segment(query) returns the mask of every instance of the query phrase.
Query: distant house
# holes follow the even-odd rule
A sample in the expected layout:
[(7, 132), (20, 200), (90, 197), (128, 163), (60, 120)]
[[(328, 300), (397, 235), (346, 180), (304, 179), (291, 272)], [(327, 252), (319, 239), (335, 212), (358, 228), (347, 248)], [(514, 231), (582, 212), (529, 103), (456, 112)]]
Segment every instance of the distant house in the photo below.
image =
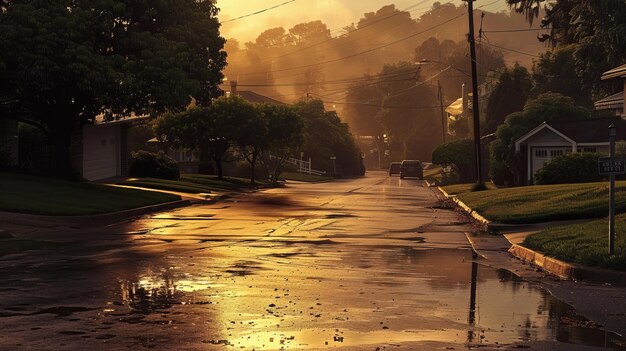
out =
[(280, 105), (286, 105), (286, 103), (280, 101), (251, 91), (244, 91), (238, 90), (237, 81), (230, 81), (230, 92), (227, 93), (231, 96), (238, 96), (251, 103), (264, 103)]
[[(626, 140), (626, 113), (624, 109), (625, 91), (600, 100), (595, 103), (596, 109), (611, 111), (616, 117), (572, 121), (544, 122), (519, 138), (515, 142), (515, 150), (522, 156), (524, 172), (524, 177), (528, 183), (532, 183), (535, 173), (554, 158), (568, 153), (589, 152), (608, 154), (609, 150), (608, 133), (608, 127), (612, 124), (617, 127), (617, 140)], [(605, 72), (602, 76), (602, 79), (622, 78), (626, 89), (626, 64)]]

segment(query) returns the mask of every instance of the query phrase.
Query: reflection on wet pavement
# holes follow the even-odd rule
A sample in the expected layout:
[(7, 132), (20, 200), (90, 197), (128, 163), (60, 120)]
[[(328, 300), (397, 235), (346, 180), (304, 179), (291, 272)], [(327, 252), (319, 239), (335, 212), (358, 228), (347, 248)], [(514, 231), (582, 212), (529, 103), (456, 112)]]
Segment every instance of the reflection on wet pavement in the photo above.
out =
[[(205, 208), (161, 215), (158, 221), (148, 218), (119, 229), (128, 241), (113, 247), (96, 232), (98, 245), (71, 247), (58, 251), (1, 259), (0, 270), (3, 280), (0, 290), (0, 349), (66, 350), (103, 349), (218, 350), (283, 350), (343, 348), (353, 350), (416, 349), (427, 344), (436, 349), (510, 345), (522, 347), (537, 340), (626, 349), (623, 340), (575, 314), (572, 308), (509, 273), (476, 264), (462, 238), (465, 223), (450, 211), (428, 209), (424, 205), (416, 216), (389, 221), (391, 212), (377, 194), (378, 187), (372, 187), (359, 201), (319, 197), (331, 209), (298, 202), (294, 218), (280, 201), (282, 217), (272, 220), (247, 212), (209, 212)], [(397, 188), (384, 192), (392, 208), (407, 209), (405, 192), (429, 199), (417, 185), (410, 189)], [(176, 219), (181, 217), (211, 218), (211, 228), (204, 221)], [(371, 203), (377, 203), (378, 212), (372, 211)]]

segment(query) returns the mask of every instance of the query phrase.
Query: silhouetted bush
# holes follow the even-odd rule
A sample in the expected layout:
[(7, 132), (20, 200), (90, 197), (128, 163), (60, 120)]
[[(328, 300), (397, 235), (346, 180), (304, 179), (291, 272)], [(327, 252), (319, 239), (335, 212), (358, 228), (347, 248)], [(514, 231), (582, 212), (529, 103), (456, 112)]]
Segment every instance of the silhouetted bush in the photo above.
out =
[(132, 154), (132, 162), (130, 166), (129, 174), (133, 177), (145, 178), (143, 177), (177, 180), (181, 177), (177, 163), (163, 152), (154, 153), (146, 151), (138, 151)]
[(601, 155), (594, 153), (574, 153), (557, 157), (539, 169), (535, 175), (536, 184), (550, 184), (577, 183), (594, 182), (599, 181), (603, 178), (598, 172), (598, 159)]
[[(432, 163), (446, 167), (451, 167), (457, 172), (458, 178), (457, 182), (468, 182), (474, 179), (475, 171), (474, 145), (472, 139), (459, 139), (437, 146), (432, 154)], [(454, 178), (450, 178), (448, 181), (452, 182)]]

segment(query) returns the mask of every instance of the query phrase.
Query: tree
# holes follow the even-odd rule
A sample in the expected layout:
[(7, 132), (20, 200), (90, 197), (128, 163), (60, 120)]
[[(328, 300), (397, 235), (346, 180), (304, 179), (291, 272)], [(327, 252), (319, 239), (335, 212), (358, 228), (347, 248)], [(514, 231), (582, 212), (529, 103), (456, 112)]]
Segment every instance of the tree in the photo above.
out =
[[(395, 79), (381, 80), (379, 87), (385, 94), (383, 99), (382, 108), (377, 117), (390, 139), (391, 146), (396, 151), (398, 159), (416, 159), (427, 160), (431, 157), (432, 151), (441, 140), (441, 123), (440, 118), (435, 112), (436, 102), (433, 89), (419, 82), (419, 74), (411, 63), (402, 62), (394, 65), (386, 65), (380, 74), (385, 76), (396, 75)], [(399, 80), (397, 77), (411, 77), (414, 79), (407, 79)]]
[[(297, 147), (301, 146), (304, 141), (304, 124), (297, 112), (292, 106), (269, 104), (260, 104), (256, 107), (264, 117), (267, 124), (267, 148), (262, 155), (262, 160), (273, 180), (277, 180), (287, 159), (294, 156)], [(268, 168), (271, 162), (269, 158), (270, 154), (276, 157), (272, 171)]]
[(361, 154), (357, 144), (346, 123), (342, 123), (335, 111), (326, 111), (321, 100), (301, 100), (294, 105), (304, 124), (304, 133), (305, 137), (304, 141), (303, 150), (305, 157), (311, 157), (315, 164), (315, 168), (321, 169), (330, 173), (334, 172), (333, 163), (330, 157), (336, 157), (336, 161), (337, 173), (350, 176), (362, 175), (364, 171), (361, 161)]
[(518, 176), (521, 170), (520, 158), (515, 152), (515, 141), (522, 136), (545, 121), (546, 122), (566, 120), (577, 120), (590, 118), (590, 111), (583, 107), (577, 106), (572, 98), (554, 93), (548, 93), (538, 96), (536, 99), (528, 101), (524, 107), (523, 111), (513, 113), (506, 117), (504, 124), (498, 127), (496, 134), (496, 139), (490, 144), (490, 168), (500, 169), (505, 166), (509, 173), (507, 177), (501, 176), (501, 180), (509, 178), (515, 184), (520, 184), (522, 180)]
[(501, 73), (495, 86), (491, 92), (487, 101), (486, 116), (486, 123), (484, 127), (483, 134), (489, 134), (495, 132), (498, 126), (504, 123), (505, 117), (514, 112), (522, 110), (528, 98), (532, 85), (532, 81), (530, 75), (525, 67), (515, 64), (512, 68), (507, 68)]
[(433, 151), (432, 158), (432, 163), (446, 167), (452, 167), (459, 173), (459, 182), (470, 182), (474, 179), (475, 175), (474, 145), (473, 140), (465, 138), (445, 143), (440, 145)]
[(84, 2), (52, 1), (4, 2), (5, 10), (0, 12), (0, 60), (6, 67), (0, 90), (4, 96), (14, 98), (23, 112), (20, 117), (22, 121), (36, 126), (46, 133), (54, 147), (60, 177), (70, 177), (75, 173), (70, 148), (82, 126), (93, 123), (99, 114), (111, 119), (131, 115), (156, 115), (166, 110), (183, 111), (193, 97), (202, 105), (222, 93), (217, 86), (223, 77), (221, 71), (225, 64), (224, 41), (220, 36), (215, 1), (205, 0), (163, 0), (148, 6), (143, 2), (129, 2), (118, 0)]
[(240, 152), (243, 157), (250, 165), (250, 180), (251, 184), (255, 184), (255, 174), (257, 162), (262, 153), (269, 145), (267, 121), (261, 110), (254, 105), (245, 101), (245, 105), (242, 105), (237, 117), (237, 123), (229, 128), (236, 128), (233, 140), (238, 146)]
[(246, 126), (246, 121), (256, 117), (256, 112), (252, 104), (236, 96), (218, 98), (208, 107), (195, 107), (179, 113), (167, 113), (156, 120), (155, 131), (157, 138), (175, 147), (183, 147), (198, 150), (202, 161), (208, 157), (215, 162), (218, 179), (223, 179), (223, 161), (228, 149), (242, 139), (239, 127)]
[(565, 46), (560, 46), (551, 51), (548, 51), (542, 54), (539, 60), (534, 63), (532, 75), (533, 81), (533, 87), (530, 94), (535, 97), (543, 93), (551, 92), (555, 93), (559, 93), (573, 98), (577, 104), (591, 107), (591, 91), (582, 87), (582, 78), (577, 74), (575, 60), (572, 59), (577, 49), (577, 45), (567, 45)]
[(623, 63), (626, 56), (626, 3), (622, 0), (559, 0), (555, 1), (537, 0), (507, 0), (508, 4), (518, 12), (525, 14), (530, 23), (539, 15), (539, 9), (543, 4), (547, 14), (540, 24), (544, 27), (550, 28), (550, 35), (542, 36), (540, 40), (549, 42), (554, 47), (575, 44), (575, 48), (573, 56), (577, 74), (581, 79), (582, 91), (592, 91), (596, 97), (617, 91), (618, 86), (601, 85), (599, 79), (602, 73)]

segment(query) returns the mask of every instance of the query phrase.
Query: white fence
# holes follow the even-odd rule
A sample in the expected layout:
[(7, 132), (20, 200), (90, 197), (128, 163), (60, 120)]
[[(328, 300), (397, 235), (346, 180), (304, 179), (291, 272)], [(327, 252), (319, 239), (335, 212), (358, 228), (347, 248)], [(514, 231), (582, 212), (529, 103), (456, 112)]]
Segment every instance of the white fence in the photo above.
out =
[(326, 174), (326, 172), (312, 169), (312, 162), (310, 157), (307, 161), (291, 157), (285, 158), (277, 157), (279, 156), (270, 155), (270, 160), (279, 160), (293, 165), (297, 167), (297, 171), (300, 173), (305, 173), (309, 174), (322, 175)]

